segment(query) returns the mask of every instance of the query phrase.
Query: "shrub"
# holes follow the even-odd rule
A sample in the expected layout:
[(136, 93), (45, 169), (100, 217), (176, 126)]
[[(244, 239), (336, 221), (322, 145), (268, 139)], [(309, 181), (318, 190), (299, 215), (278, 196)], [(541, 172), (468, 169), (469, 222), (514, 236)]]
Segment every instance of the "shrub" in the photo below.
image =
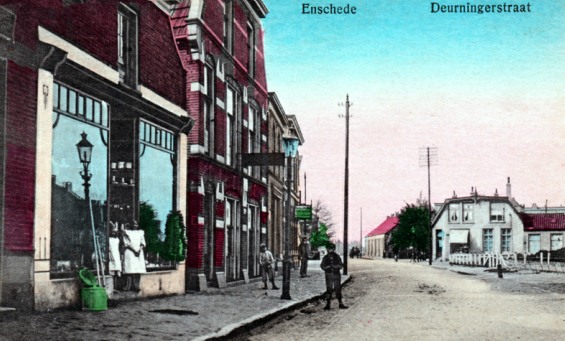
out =
[(181, 211), (171, 211), (167, 217), (165, 234), (165, 238), (161, 255), (163, 259), (177, 262), (185, 260), (186, 255), (187, 244), (186, 235), (186, 228), (183, 222), (183, 217)]

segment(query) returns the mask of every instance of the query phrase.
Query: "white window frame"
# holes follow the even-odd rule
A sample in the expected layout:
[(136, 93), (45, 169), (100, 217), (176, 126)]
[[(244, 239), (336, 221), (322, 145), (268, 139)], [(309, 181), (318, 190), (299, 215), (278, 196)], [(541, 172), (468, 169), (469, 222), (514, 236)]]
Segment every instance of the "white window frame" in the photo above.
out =
[(463, 203), (462, 206), (463, 213), (462, 214), (462, 222), (465, 223), (472, 223), (474, 220), (474, 215), (473, 217), (474, 209), (474, 204), (472, 203)]
[(482, 246), (483, 252), (493, 252), (494, 250), (494, 229), (490, 228), (484, 228), (482, 232)]
[(563, 233), (551, 233), (550, 236), (550, 251), (554, 251), (563, 248)]
[(460, 221), (460, 214), (461, 216), (460, 209), (460, 204), (458, 203), (450, 203), (448, 206), (448, 219), (449, 223), (459, 223)]
[(500, 236), (501, 244), (501, 252), (512, 252), (512, 229), (510, 228), (504, 228), (502, 229), (501, 230), (501, 238)]
[(541, 234), (528, 234), (528, 253), (534, 254), (540, 251), (541, 249)]
[(489, 220), (492, 222), (505, 222), (505, 205), (502, 203), (490, 203), (489, 216)]

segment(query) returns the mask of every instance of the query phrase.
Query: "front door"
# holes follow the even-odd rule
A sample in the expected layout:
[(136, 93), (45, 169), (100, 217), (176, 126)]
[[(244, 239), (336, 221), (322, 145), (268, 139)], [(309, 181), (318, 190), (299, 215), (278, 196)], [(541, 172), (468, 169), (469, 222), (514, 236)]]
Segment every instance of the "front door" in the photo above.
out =
[(227, 281), (233, 281), (238, 279), (241, 268), (241, 257), (240, 253), (241, 247), (240, 248), (241, 228), (239, 218), (237, 201), (228, 198), (225, 202), (225, 216), (226, 230), (225, 242), (226, 274)]

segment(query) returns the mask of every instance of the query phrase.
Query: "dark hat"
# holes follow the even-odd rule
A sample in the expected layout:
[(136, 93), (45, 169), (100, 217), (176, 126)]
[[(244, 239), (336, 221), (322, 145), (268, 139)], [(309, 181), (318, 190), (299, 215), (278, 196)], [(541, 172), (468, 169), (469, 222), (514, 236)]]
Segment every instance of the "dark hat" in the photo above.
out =
[(327, 249), (330, 250), (334, 250), (336, 249), (336, 245), (332, 243), (330, 243), (327, 245)]

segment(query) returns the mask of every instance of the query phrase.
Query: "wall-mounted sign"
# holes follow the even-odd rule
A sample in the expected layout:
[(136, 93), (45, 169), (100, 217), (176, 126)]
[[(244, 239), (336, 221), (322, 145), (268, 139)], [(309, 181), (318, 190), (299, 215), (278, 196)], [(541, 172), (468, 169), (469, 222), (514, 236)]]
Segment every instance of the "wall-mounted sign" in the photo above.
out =
[(312, 218), (312, 206), (310, 205), (297, 205), (295, 208), (295, 218), (301, 220), (311, 220)]

